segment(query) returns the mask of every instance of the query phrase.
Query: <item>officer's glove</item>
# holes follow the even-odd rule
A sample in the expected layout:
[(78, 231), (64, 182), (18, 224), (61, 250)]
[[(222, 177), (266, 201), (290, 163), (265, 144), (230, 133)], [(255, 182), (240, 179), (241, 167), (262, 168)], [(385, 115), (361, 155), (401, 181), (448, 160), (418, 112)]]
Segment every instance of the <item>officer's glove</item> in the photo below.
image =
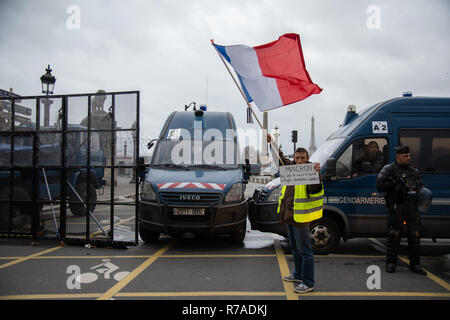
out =
[(395, 181), (391, 179), (389, 180), (388, 180), (383, 183), (382, 182), (383, 189), (387, 191), (388, 192), (392, 192), (395, 188), (396, 184), (395, 186)]
[(403, 200), (405, 198), (407, 190), (404, 185), (396, 185), (394, 191), (394, 195), (396, 200), (399, 201)]

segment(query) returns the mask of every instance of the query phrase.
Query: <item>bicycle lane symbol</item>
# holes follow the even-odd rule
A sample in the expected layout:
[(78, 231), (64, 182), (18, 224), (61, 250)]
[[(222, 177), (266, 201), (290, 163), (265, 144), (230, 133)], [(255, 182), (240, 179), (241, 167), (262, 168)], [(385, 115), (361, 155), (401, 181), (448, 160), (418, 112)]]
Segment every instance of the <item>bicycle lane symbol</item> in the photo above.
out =
[(87, 284), (92, 283), (98, 280), (100, 275), (103, 275), (103, 278), (107, 280), (111, 279), (111, 275), (115, 281), (119, 281), (126, 277), (129, 273), (129, 271), (124, 271), (116, 272), (120, 267), (110, 262), (110, 259), (102, 259), (102, 263), (92, 267), (89, 269), (96, 272), (91, 272), (81, 273), (80, 267), (76, 265), (71, 265), (67, 268), (66, 272), (72, 275), (68, 277), (66, 282), (68, 289), (81, 289), (81, 284)]

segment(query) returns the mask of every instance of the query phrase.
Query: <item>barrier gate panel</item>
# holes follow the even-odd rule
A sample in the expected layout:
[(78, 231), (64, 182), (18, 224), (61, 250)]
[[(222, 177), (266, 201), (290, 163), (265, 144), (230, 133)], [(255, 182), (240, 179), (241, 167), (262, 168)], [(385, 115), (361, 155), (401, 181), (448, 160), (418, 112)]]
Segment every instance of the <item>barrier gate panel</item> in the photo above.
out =
[(139, 91), (99, 93), (45, 97), (8, 97), (0, 99), (0, 236), (21, 236), (54, 238), (70, 243), (122, 246), (138, 244), (137, 221), (139, 207), (137, 194), (138, 190), (137, 161), (139, 154)]
[(32, 233), (37, 231), (38, 220), (36, 215), (38, 210), (32, 205), (36, 198), (33, 191), (36, 186), (33, 182), (35, 179), (35, 173), (34, 169), (36, 154), (34, 146), (36, 135), (31, 123), (36, 122), (37, 108), (36, 99), (30, 98), (13, 99), (15, 98), (2, 97), (0, 100), (0, 234), (5, 234), (9, 235), (14, 234), (20, 236), (31, 237)]

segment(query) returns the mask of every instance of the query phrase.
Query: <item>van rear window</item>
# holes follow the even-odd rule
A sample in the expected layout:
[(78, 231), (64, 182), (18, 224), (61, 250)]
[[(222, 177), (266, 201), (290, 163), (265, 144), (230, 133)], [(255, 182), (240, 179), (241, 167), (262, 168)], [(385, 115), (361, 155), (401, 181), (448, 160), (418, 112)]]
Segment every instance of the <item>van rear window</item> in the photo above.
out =
[(402, 129), (400, 132), (400, 143), (410, 147), (411, 155), (411, 165), (419, 169), (420, 172), (427, 173), (450, 173), (450, 129), (441, 129), (437, 130), (433, 129)]

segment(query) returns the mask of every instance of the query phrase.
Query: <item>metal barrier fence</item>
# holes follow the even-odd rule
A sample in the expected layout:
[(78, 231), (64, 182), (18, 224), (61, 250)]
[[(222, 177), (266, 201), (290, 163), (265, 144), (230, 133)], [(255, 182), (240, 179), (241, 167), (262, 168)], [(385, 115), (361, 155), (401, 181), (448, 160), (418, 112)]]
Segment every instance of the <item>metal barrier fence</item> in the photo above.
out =
[(105, 246), (114, 245), (136, 245), (138, 241), (137, 220), (139, 207), (137, 197), (138, 191), (137, 160), (139, 156), (139, 91), (119, 92), (100, 92), (94, 93), (69, 95), (14, 97), (0, 97), (0, 237), (52, 238), (67, 242), (88, 243)]

